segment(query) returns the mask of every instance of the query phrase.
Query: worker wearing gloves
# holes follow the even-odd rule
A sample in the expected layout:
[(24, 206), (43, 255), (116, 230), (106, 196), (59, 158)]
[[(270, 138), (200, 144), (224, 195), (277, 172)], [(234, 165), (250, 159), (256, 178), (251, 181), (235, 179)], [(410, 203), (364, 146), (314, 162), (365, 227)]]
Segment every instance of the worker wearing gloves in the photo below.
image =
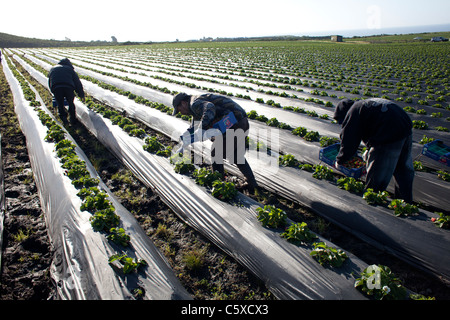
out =
[(366, 188), (372, 188), (375, 192), (384, 191), (388, 186), (393, 175), (395, 179), (395, 198), (404, 200), (411, 204), (413, 200), (413, 187), (414, 171), (411, 153), (412, 147), (412, 121), (405, 111), (398, 105), (386, 99), (374, 98), (355, 102), (346, 98), (338, 103), (333, 118), (342, 125), (340, 150), (336, 158), (336, 164), (341, 165), (353, 157), (356, 153), (362, 140), (367, 147), (367, 152), (365, 156), (367, 164)]
[(220, 95), (210, 94), (205, 94), (197, 96), (189, 95), (185, 93), (179, 93), (173, 99), (174, 116), (178, 113), (184, 115), (193, 115), (192, 123), (189, 129), (181, 136), (182, 142), (182, 146), (177, 152), (182, 152), (184, 148), (194, 142), (209, 139), (213, 141), (211, 152), (212, 169), (224, 175), (224, 166), (223, 161), (226, 157), (230, 163), (235, 164), (243, 174), (247, 181), (249, 193), (253, 193), (257, 185), (253, 172), (245, 157), (245, 139), (248, 135), (249, 125), (247, 115), (244, 109), (231, 99)]
[(59, 61), (57, 65), (53, 66), (50, 71), (48, 77), (48, 81), (49, 87), (54, 96), (58, 106), (58, 112), (64, 124), (67, 124), (67, 112), (64, 106), (64, 100), (65, 98), (68, 104), (69, 118), (72, 124), (76, 123), (76, 114), (74, 102), (74, 90), (83, 101), (85, 96), (82, 84), (69, 59), (64, 58)]

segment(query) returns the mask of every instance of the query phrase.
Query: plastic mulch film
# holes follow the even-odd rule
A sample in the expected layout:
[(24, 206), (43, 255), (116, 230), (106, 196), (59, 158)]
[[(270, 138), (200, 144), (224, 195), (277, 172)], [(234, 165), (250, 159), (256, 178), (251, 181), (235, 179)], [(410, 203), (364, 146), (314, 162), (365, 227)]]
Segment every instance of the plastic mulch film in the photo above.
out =
[[(333, 137), (338, 137), (340, 128), (336, 125), (323, 120), (314, 119), (305, 115), (286, 111), (271, 107), (261, 105), (251, 101), (242, 99), (238, 102), (248, 111), (256, 108), (269, 118), (274, 117), (293, 126), (305, 126), (308, 130), (317, 131), (321, 134)], [(438, 178), (436, 174), (422, 172), (418, 172), (414, 181), (414, 200), (436, 208), (442, 208), (445, 210), (450, 207), (450, 198), (446, 196), (450, 189), (450, 184)], [(280, 130), (279, 137), (279, 143), (280, 151), (293, 154), (299, 161), (303, 161), (309, 163), (320, 163), (318, 157), (320, 146), (316, 143), (305, 142), (302, 138), (293, 135), (289, 132), (285, 130)], [(168, 105), (171, 105), (172, 96), (147, 88), (135, 85), (122, 80), (100, 74), (90, 70), (76, 67), (75, 70), (81, 74), (89, 76), (113, 85), (123, 90), (132, 92), (150, 100)], [(424, 145), (413, 143), (413, 147), (412, 154), (413, 158), (418, 159), (431, 168), (447, 170), (447, 166), (420, 154)], [(439, 138), (450, 145), (450, 134), (434, 130), (425, 133), (431, 137)], [(251, 121), (250, 136), (254, 135), (255, 129), (259, 131), (268, 129), (269, 127), (256, 121)], [(415, 141), (420, 141), (424, 133), (420, 130), (414, 130), (413, 135)], [(47, 64), (42, 61), (31, 57), (30, 59), (48, 69), (52, 66)], [(198, 94), (202, 93), (200, 90), (189, 89), (185, 91), (194, 94)], [(181, 90), (186, 89), (181, 86), (173, 85), (172, 90)], [(394, 188), (393, 180), (389, 186), (388, 190), (392, 192)], [(50, 60), (56, 63), (56, 59), (43, 56), (43, 58)], [(131, 77), (138, 77), (138, 75), (128, 75)], [(85, 86), (89, 82), (83, 81)], [(83, 64), (87, 63), (74, 60)], [(120, 73), (118, 70), (113, 72)], [(173, 84), (166, 84), (169, 86)]]
[[(76, 101), (77, 117), (88, 129), (124, 163), (149, 187), (153, 189), (184, 221), (199, 231), (265, 282), (270, 291), (279, 299), (366, 299), (361, 293), (354, 288), (354, 279), (368, 265), (348, 252), (349, 260), (341, 267), (336, 269), (323, 267), (310, 255), (312, 247), (300, 247), (290, 243), (281, 237), (279, 231), (274, 231), (263, 227), (256, 217), (256, 209), (261, 205), (240, 194), (237, 200), (237, 205), (223, 202), (215, 198), (204, 188), (196, 184), (194, 180), (175, 172), (168, 159), (153, 155), (143, 150), (144, 141), (129, 136), (119, 127), (86, 108), (82, 103)], [(331, 247), (333, 243), (327, 242)]]
[[(0, 149), (0, 271), (2, 267), (2, 259), (3, 237), (3, 229), (5, 210), (5, 205), (4, 184), (4, 179), (3, 164), (1, 148)], [(0, 146), (1, 144), (2, 138), (0, 133)]]
[[(15, 108), (21, 128), (26, 138), (31, 163), (47, 225), (49, 235), (55, 255), (51, 267), (51, 275), (57, 285), (58, 298), (79, 300), (114, 299), (133, 299), (133, 290), (140, 288), (145, 292), (144, 299), (166, 300), (171, 299), (192, 299), (176, 278), (164, 257), (157, 249), (133, 217), (114, 197), (108, 189), (101, 181), (94, 169), (80, 148), (76, 146), (76, 154), (86, 163), (90, 176), (100, 180), (99, 188), (108, 193), (108, 197), (121, 221), (121, 226), (131, 238), (131, 246), (122, 247), (108, 241), (104, 234), (94, 231), (89, 220), (91, 214), (80, 210), (81, 200), (77, 195), (78, 191), (65, 174), (56, 155), (53, 144), (44, 141), (48, 129), (42, 125), (35, 111), (25, 99), (17, 81), (12, 74), (8, 66), (4, 63), (5, 74), (14, 96)], [(135, 273), (125, 274), (120, 270), (115, 270), (108, 262), (110, 255), (124, 253), (133, 258), (142, 259), (147, 262), (147, 266)], [(66, 132), (66, 138), (76, 144)]]
[[(449, 279), (450, 275), (449, 267), (450, 259), (448, 252), (450, 245), (450, 233), (446, 230), (439, 229), (429, 221), (431, 217), (438, 217), (434, 214), (423, 210), (418, 217), (399, 218), (393, 215), (392, 210), (379, 206), (370, 206), (361, 197), (340, 189), (328, 182), (312, 178), (310, 173), (290, 168), (279, 167), (276, 174), (267, 171), (268, 165), (256, 158), (249, 157), (249, 161), (255, 174), (259, 184), (270, 190), (287, 198), (309, 207), (318, 214), (332, 221), (362, 239), (380, 248), (385, 250), (415, 266)], [(140, 116), (139, 120), (151, 125), (157, 130), (169, 135), (174, 131), (163, 132), (169, 128), (181, 131), (187, 128), (188, 124), (151, 108), (141, 107), (124, 97), (104, 92), (104, 90), (86, 83), (85, 90), (100, 100), (114, 99), (113, 106), (127, 111), (127, 115)], [(442, 191), (436, 194), (437, 201), (446, 201)], [(230, 166), (226, 169), (239, 174), (234, 166)]]
[[(97, 72), (86, 69), (88, 68), (109, 74), (113, 74), (118, 76), (140, 81), (144, 83), (150, 81), (151, 83), (160, 87), (165, 87), (173, 91), (183, 91), (195, 94), (200, 94), (205, 92), (201, 90), (188, 88), (177, 83), (184, 83), (184, 79), (175, 75), (167, 75), (165, 76), (173, 80), (173, 83), (158, 79), (154, 77), (157, 73), (144, 70), (129, 66), (120, 65), (103, 60), (99, 62), (98, 59), (88, 58), (81, 59), (72, 53), (68, 53), (72, 62), (80, 66), (78, 72), (88, 72), (92, 77)], [(273, 107), (246, 99), (239, 99), (239, 103), (246, 111), (255, 110), (269, 118), (275, 117), (280, 121), (295, 126), (301, 125), (306, 127), (312, 131), (319, 131), (321, 135), (335, 137), (339, 137), (340, 126), (335, 124), (331, 124), (329, 120), (325, 120), (294, 112), (288, 112), (279, 108)], [(319, 114), (326, 114), (331, 118), (335, 110), (317, 105), (312, 106), (304, 102), (276, 96), (277, 102), (284, 105), (297, 106), (301, 107), (307, 110), (315, 111)], [(206, 86), (217, 90), (231, 90), (233, 94), (244, 94), (248, 93), (244, 89), (231, 87), (222, 84), (206, 82), (199, 80), (188, 79), (189, 81), (198, 87), (202, 87)], [(445, 121), (440, 118), (436, 118), (415, 114), (409, 114), (413, 120), (425, 120), (432, 127), (439, 125), (443, 125)], [(426, 133), (443, 140), (448, 144), (450, 137), (449, 133), (433, 130)], [(48, 55), (42, 57), (55, 63), (64, 56), (52, 52)], [(415, 138), (416, 142), (422, 138), (423, 131), (420, 131)], [(448, 111), (442, 110), (445, 115)], [(269, 98), (266, 94), (265, 99)]]

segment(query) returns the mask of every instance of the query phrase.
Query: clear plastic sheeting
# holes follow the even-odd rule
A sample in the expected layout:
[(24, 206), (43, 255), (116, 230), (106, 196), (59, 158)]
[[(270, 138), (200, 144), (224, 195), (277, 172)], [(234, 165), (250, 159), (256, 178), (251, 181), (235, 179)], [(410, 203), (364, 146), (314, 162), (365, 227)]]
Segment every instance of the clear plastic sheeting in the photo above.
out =
[[(308, 207), (318, 214), (328, 219), (364, 240), (392, 254), (417, 267), (450, 280), (450, 256), (447, 251), (450, 246), (450, 234), (447, 230), (439, 229), (430, 222), (430, 217), (438, 217), (435, 214), (422, 210), (419, 216), (403, 218), (394, 216), (391, 210), (381, 206), (370, 206), (361, 197), (340, 189), (334, 184), (313, 178), (310, 173), (290, 168), (279, 167), (276, 174), (268, 171), (267, 163), (256, 158), (248, 158), (259, 184), (272, 191), (285, 197)], [(140, 106), (124, 97), (112, 93), (108, 93), (98, 87), (87, 85), (86, 90), (96, 98), (103, 101), (109, 100), (110, 104), (121, 110), (126, 110), (127, 114), (136, 116), (140, 120), (151, 125), (154, 129), (169, 135), (165, 130), (175, 128), (182, 130), (187, 127), (187, 123), (150, 108)], [(441, 189), (432, 201), (446, 201)], [(227, 166), (227, 170), (239, 175), (238, 170), (233, 166)]]
[[(174, 83), (154, 78), (154, 73), (140, 69), (128, 67), (109, 62), (94, 60), (93, 57), (81, 59), (73, 55), (73, 53), (69, 55), (73, 62), (81, 67), (76, 71), (99, 73), (94, 71), (86, 70), (88, 68), (102, 72), (110, 73), (121, 77), (125, 77), (143, 82), (149, 82), (160, 87), (165, 87), (173, 91), (183, 91), (193, 94), (200, 94), (205, 92), (197, 89), (192, 89), (176, 83), (177, 82), (182, 83), (186, 79), (171, 75), (164, 76), (176, 81)], [(307, 127), (310, 131), (319, 131), (321, 135), (335, 137), (339, 137), (340, 126), (335, 124), (331, 124), (329, 120), (325, 120), (294, 112), (284, 110), (245, 99), (239, 99), (239, 103), (246, 111), (255, 110), (269, 118), (276, 117), (280, 122), (284, 122), (294, 127), (299, 125)], [(301, 101), (276, 96), (276, 99), (280, 104), (301, 107), (307, 110), (315, 111), (319, 114), (326, 114), (331, 117), (335, 111), (330, 108), (326, 108), (316, 105), (312, 106)], [(206, 86), (217, 90), (222, 89), (231, 90), (233, 94), (250, 94), (243, 89), (228, 86), (197, 80), (189, 79), (189, 83), (193, 83), (197, 86)], [(411, 114), (412, 120), (425, 120), (432, 127), (438, 125), (442, 125), (443, 121), (439, 118), (426, 117), (416, 114)], [(427, 132), (449, 144), (450, 140), (449, 133), (433, 130)], [(419, 141), (422, 137), (423, 133), (419, 130), (414, 137), (414, 141)], [(40, 57), (52, 60), (55, 55), (53, 52), (48, 55)], [(65, 56), (56, 55), (57, 60)], [(265, 94), (265, 98), (271, 97)], [(443, 110), (444, 114), (448, 111)]]
[[(279, 121), (287, 123), (293, 127), (303, 126), (310, 131), (317, 131), (322, 135), (333, 137), (339, 137), (340, 127), (327, 121), (313, 118), (306, 115), (267, 106), (243, 99), (237, 99), (247, 112), (257, 109), (259, 114), (263, 114), (269, 118), (276, 117)], [(446, 196), (450, 189), (449, 183), (439, 179), (436, 174), (422, 172), (416, 175), (414, 182), (414, 200), (436, 208), (441, 208), (446, 211), (450, 206), (450, 198)], [(279, 130), (279, 143), (280, 151), (293, 154), (298, 160), (310, 163), (319, 163), (319, 153), (320, 147), (318, 143), (305, 142), (302, 138), (293, 135), (285, 130)], [(96, 72), (77, 67), (75, 67), (76, 71), (122, 89), (156, 102), (171, 106), (172, 96), (144, 87), (139, 86), (116, 78), (103, 75)], [(418, 159), (431, 168), (447, 170), (446, 166), (421, 154), (423, 146), (416, 142), (413, 145), (412, 155), (414, 159)], [(450, 134), (434, 130), (425, 132), (430, 137), (441, 139), (450, 146)], [(250, 132), (250, 137), (254, 137), (256, 129), (260, 131), (270, 129), (265, 124), (255, 121), (251, 121)], [(421, 130), (413, 130), (413, 141), (419, 141), (425, 133)], [(36, 63), (48, 69), (52, 66), (34, 57), (28, 57)], [(173, 90), (184, 90), (182, 86), (165, 83)], [(193, 94), (202, 94), (202, 90), (188, 89), (184, 91)], [(46, 56), (40, 56), (55, 63), (59, 60)], [(392, 192), (395, 188), (392, 180), (388, 190)], [(83, 85), (89, 86), (88, 81), (83, 81)], [(108, 70), (114, 72), (120, 74), (120, 71)], [(129, 75), (133, 77), (139, 77), (136, 75)], [(83, 64), (87, 63), (74, 60)], [(139, 80), (145, 81), (145, 78)], [(92, 67), (99, 67), (94, 65)]]
[[(349, 261), (339, 269), (324, 268), (310, 256), (311, 247), (298, 247), (281, 238), (279, 232), (263, 228), (256, 217), (256, 208), (261, 205), (240, 194), (237, 205), (226, 203), (215, 198), (205, 189), (197, 185), (194, 180), (176, 173), (168, 159), (153, 155), (143, 150), (144, 141), (129, 136), (119, 127), (86, 108), (82, 103), (76, 100), (77, 116), (85, 126), (148, 186), (152, 188), (183, 220), (203, 234), (265, 282), (270, 291), (279, 299), (366, 299), (361, 293), (354, 288), (354, 280), (367, 265), (349, 252)], [(333, 243), (327, 242), (331, 247)]]
[[(108, 193), (109, 198), (121, 220), (121, 226), (131, 238), (131, 247), (120, 247), (108, 241), (104, 234), (94, 231), (89, 221), (90, 213), (80, 210), (81, 200), (77, 195), (78, 191), (72, 184), (70, 179), (65, 175), (54, 150), (54, 144), (45, 142), (47, 128), (42, 125), (35, 111), (25, 99), (17, 81), (4, 62), (5, 74), (14, 96), (15, 110), (22, 130), (26, 138), (30, 160), (45, 217), (49, 236), (55, 253), (51, 268), (51, 275), (57, 285), (58, 299), (82, 300), (113, 299), (133, 299), (133, 290), (140, 288), (145, 292), (144, 299), (160, 300), (177, 299), (192, 299), (176, 278), (164, 257), (153, 244), (134, 218), (114, 197), (105, 185), (101, 181), (98, 187)], [(126, 253), (129, 257), (143, 259), (147, 262), (147, 266), (136, 273), (125, 274), (114, 270), (108, 262), (110, 256), (119, 253)], [(91, 177), (101, 180), (81, 149), (77, 145), (76, 153), (86, 164)], [(66, 138), (76, 144), (66, 132)]]
[(256, 208), (261, 206), (240, 194), (238, 205), (232, 205), (216, 199), (205, 189), (197, 185), (194, 180), (176, 173), (167, 158), (153, 155), (143, 150), (143, 140), (130, 137), (118, 127), (89, 110), (82, 103), (77, 103), (77, 113), (84, 125), (147, 185), (157, 192), (166, 203), (185, 221), (200, 232), (263, 280), (274, 295), (281, 299), (359, 299), (364, 297), (353, 288), (354, 280), (352, 274), (358, 275), (366, 264), (355, 257), (341, 270), (336, 271), (321, 267), (310, 255), (311, 248), (301, 248), (287, 242), (277, 233), (262, 227), (256, 216)]
[[(280, 121), (288, 123), (293, 127), (302, 126), (314, 131), (319, 131), (320, 134), (334, 137), (338, 137), (340, 128), (336, 125), (323, 120), (314, 119), (309, 116), (262, 105), (248, 100), (240, 99), (239, 102), (247, 111), (254, 110), (256, 105), (258, 112), (267, 116), (268, 118), (275, 117)], [(442, 208), (445, 210), (450, 207), (450, 198), (446, 196), (450, 189), (449, 183), (438, 179), (436, 174), (425, 173), (421, 173), (416, 175), (413, 186), (414, 190), (414, 200), (436, 208)], [(280, 151), (293, 154), (298, 160), (310, 163), (319, 163), (319, 153), (320, 147), (318, 143), (305, 142), (302, 138), (293, 135), (289, 132), (285, 130), (279, 130), (279, 143)], [(147, 88), (135, 85), (125, 81), (80, 68), (76, 67), (76, 71), (80, 73), (94, 78), (117, 87), (123, 90), (132, 92), (150, 100), (171, 106), (172, 96)], [(446, 166), (425, 156), (421, 155), (423, 145), (417, 143), (413, 143), (412, 157), (418, 159), (431, 168), (447, 170)], [(250, 137), (254, 137), (256, 129), (259, 131), (266, 130), (270, 127), (256, 121), (251, 121), (250, 132)], [(430, 137), (442, 139), (446, 142), (450, 136), (448, 133), (432, 130)], [(49, 70), (51, 65), (46, 63), (41, 60), (27, 56), (36, 63)], [(414, 130), (414, 140), (418, 141), (423, 137), (424, 132)], [(204, 92), (192, 89), (187, 89), (192, 94), (199, 94)], [(172, 90), (181, 90), (186, 89), (181, 86), (173, 85)], [(40, 56), (55, 63), (56, 59), (45, 56)], [(388, 189), (391, 192), (395, 189), (392, 181)], [(83, 81), (84, 86), (89, 86), (89, 81)], [(169, 123), (164, 120), (163, 123)]]

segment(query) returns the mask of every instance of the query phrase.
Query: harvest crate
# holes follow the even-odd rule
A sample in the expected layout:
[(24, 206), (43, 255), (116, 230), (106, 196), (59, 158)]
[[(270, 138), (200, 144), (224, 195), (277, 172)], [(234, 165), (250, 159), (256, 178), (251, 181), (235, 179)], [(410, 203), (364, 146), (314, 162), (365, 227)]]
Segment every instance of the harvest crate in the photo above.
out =
[[(336, 158), (340, 148), (340, 142), (335, 144), (321, 149), (319, 153), (319, 159), (329, 165), (335, 168), (345, 174), (346, 176), (355, 178), (356, 179), (360, 177), (361, 175), (365, 174), (365, 166), (358, 168), (350, 168), (339, 165), (336, 168), (335, 164)], [(358, 155), (358, 158), (362, 159)]]
[(448, 166), (450, 166), (450, 147), (446, 145), (440, 140), (435, 140), (435, 141), (425, 144), (422, 151), (422, 154), (437, 161), (447, 165)]

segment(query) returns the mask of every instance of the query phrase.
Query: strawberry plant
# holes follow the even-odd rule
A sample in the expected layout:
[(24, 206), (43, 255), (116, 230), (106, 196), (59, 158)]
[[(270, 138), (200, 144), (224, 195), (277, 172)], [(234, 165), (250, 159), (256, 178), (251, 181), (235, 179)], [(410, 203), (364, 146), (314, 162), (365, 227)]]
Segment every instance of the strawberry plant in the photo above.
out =
[(255, 110), (251, 110), (251, 111), (247, 113), (248, 118), (251, 119), (256, 119), (258, 116), (257, 112)]
[(446, 127), (441, 126), (437, 126), (436, 125), (435, 130), (440, 131), (447, 132), (450, 130)]
[(289, 166), (291, 167), (298, 166), (298, 162), (292, 154), (287, 154), (283, 155), (280, 155), (279, 158), (279, 164), (283, 166)]
[(193, 175), (197, 184), (202, 185), (200, 186), (212, 187), (214, 181), (223, 179), (222, 178), (222, 174), (218, 172), (214, 172), (205, 168), (199, 168), (194, 171)]
[(326, 166), (324, 165), (316, 165), (315, 168), (315, 170), (312, 176), (317, 179), (323, 179), (333, 181), (334, 179), (334, 175), (332, 170)]
[(145, 139), (145, 143), (146, 143), (143, 147), (143, 149), (151, 153), (155, 153), (159, 151), (164, 150), (164, 146), (158, 141), (156, 137), (148, 137)]
[(300, 163), (299, 168), (306, 171), (311, 172), (314, 170), (313, 166), (310, 164), (301, 164)]
[(180, 161), (176, 163), (174, 168), (175, 172), (182, 174), (187, 174), (191, 172), (195, 169), (194, 165), (190, 163), (190, 159), (187, 160), (189, 161)]
[(364, 191), (365, 187), (364, 183), (355, 179), (356, 178), (350, 177), (345, 177), (337, 180), (337, 183), (338, 187), (344, 189), (344, 190), (356, 193), (361, 193)]
[(264, 208), (260, 207), (256, 209), (257, 213), (258, 213), (257, 218), (262, 224), (263, 226), (271, 228), (277, 228), (286, 224), (287, 214), (282, 210), (273, 206), (267, 205), (265, 205)]
[(263, 115), (260, 115), (256, 117), (255, 120), (262, 122), (267, 122), (269, 119), (267, 117)]
[(128, 246), (130, 242), (130, 236), (126, 234), (124, 229), (122, 228), (111, 228), (107, 238), (108, 239), (119, 245), (126, 246)]
[(415, 120), (411, 121), (413, 122), (413, 128), (423, 130), (428, 129), (428, 124), (425, 122), (421, 120)]
[(309, 142), (318, 141), (320, 136), (318, 132), (316, 131), (309, 131), (302, 137), (307, 141), (311, 141)]
[(170, 146), (165, 147), (163, 150), (161, 150), (157, 151), (156, 154), (160, 156), (167, 157), (169, 157), (172, 153), (172, 147)]
[(69, 157), (64, 159), (66, 160), (63, 162), (61, 166), (65, 169), (69, 169), (75, 166), (82, 165), (86, 165), (84, 161), (83, 161), (77, 157)]
[(322, 147), (326, 147), (334, 144), (338, 142), (340, 140), (334, 137), (333, 137), (321, 136), (319, 142)]
[(313, 243), (314, 249), (310, 254), (312, 256), (322, 265), (326, 265), (328, 264), (334, 267), (340, 267), (348, 257), (345, 252), (340, 249), (333, 248), (327, 245), (323, 242), (317, 242)]
[(414, 215), (418, 213), (419, 209), (414, 205), (407, 203), (402, 199), (395, 199), (393, 200), (392, 200), (388, 207), (394, 210), (394, 214), (397, 216), (405, 216)]
[(50, 142), (58, 142), (64, 139), (64, 131), (60, 126), (55, 124), (55, 125), (52, 126), (48, 132), (45, 138), (45, 141)]
[(226, 182), (219, 180), (215, 180), (212, 184), (212, 195), (217, 198), (223, 201), (228, 201), (232, 199), (236, 196), (237, 192), (235, 185), (231, 182)]
[(108, 260), (111, 265), (116, 261), (120, 262), (123, 273), (127, 274), (136, 271), (139, 267), (148, 265), (146, 264), (148, 263), (144, 260), (135, 258), (133, 261), (133, 258), (129, 257), (125, 254), (121, 255), (120, 254), (117, 254), (110, 256), (109, 260)]
[(187, 174), (191, 172), (195, 169), (194, 165), (191, 163), (191, 159), (183, 156), (181, 156), (178, 154), (174, 154), (174, 155), (170, 157), (170, 163), (175, 164), (174, 168), (175, 172), (182, 174)]
[(87, 195), (84, 199), (80, 209), (83, 210), (93, 213), (97, 211), (102, 210), (109, 208), (113, 208), (112, 204), (111, 203), (107, 198), (108, 196), (106, 192), (100, 191), (92, 195)]
[(387, 299), (394, 300), (406, 299), (407, 290), (402, 285), (400, 279), (397, 278), (387, 266), (379, 265), (371, 265), (362, 272), (360, 278), (356, 279), (354, 287), (377, 300)]
[(111, 228), (114, 228), (118, 226), (120, 221), (120, 217), (115, 213), (115, 209), (112, 207), (108, 207), (107, 209), (101, 210), (96, 211), (93, 216), (90, 217), (91, 224), (95, 231), (102, 231), (107, 232), (111, 230)]
[(268, 125), (272, 127), (278, 127), (279, 123), (280, 124), (278, 120), (276, 118), (272, 118), (270, 119), (265, 123)]
[(369, 204), (374, 205), (379, 204), (381, 205), (386, 203), (387, 201), (388, 194), (386, 191), (374, 192), (373, 189), (369, 188), (368, 188), (364, 194), (363, 197), (367, 202)]
[(284, 233), (281, 234), (282, 237), (286, 239), (290, 242), (295, 244), (308, 243), (309, 243), (316, 239), (318, 237), (314, 233), (310, 231), (306, 223), (304, 222), (300, 222), (302, 223), (298, 223), (292, 224), (286, 229)]
[(80, 189), (84, 187), (88, 187), (86, 188), (97, 186), (99, 182), (99, 180), (95, 178), (90, 177), (89, 175), (85, 175), (75, 180), (72, 180), (72, 184), (76, 187), (74, 188)]
[(287, 130), (291, 130), (293, 128), (290, 125), (283, 122), (281, 122), (278, 124), (278, 128)]
[(55, 148), (55, 150), (58, 150), (64, 148), (70, 148), (75, 149), (75, 146), (70, 140), (64, 139), (56, 143)]
[(67, 176), (71, 179), (77, 179), (88, 174), (88, 172), (85, 164), (84, 163), (82, 164), (78, 164), (74, 165), (68, 170), (67, 171)]
[(434, 138), (430, 138), (425, 135), (423, 135), (423, 137), (420, 141), (419, 143), (422, 144), (426, 144), (434, 141), (435, 140)]
[(450, 173), (446, 171), (442, 170), (438, 170), (440, 171), (437, 171), (438, 175), (438, 179), (439, 178), (445, 181), (450, 181)]
[(135, 137), (142, 138), (144, 137), (146, 133), (145, 130), (144, 130), (140, 128), (133, 127), (129, 132), (130, 135)]
[(295, 128), (292, 132), (292, 134), (302, 137), (304, 137), (307, 133), (308, 132), (306, 128), (302, 127), (299, 127)]
[(439, 218), (432, 218), (431, 221), (437, 226), (441, 228), (448, 229), (449, 229), (450, 225), (450, 216), (448, 215), (446, 215), (441, 212), (436, 212), (439, 216)]
[(82, 188), (77, 194), (82, 200), (89, 196), (94, 196), (100, 192), (99, 188), (95, 186), (94, 187), (90, 187), (86, 188), (87, 187)]
[(56, 144), (56, 148), (55, 149), (57, 152), (57, 156), (60, 158), (64, 158), (68, 156), (71, 157), (76, 157), (75, 147), (76, 147), (73, 143), (68, 140), (64, 139), (62, 139)]
[(413, 161), (413, 166), (415, 171), (427, 172), (427, 168), (421, 163), (423, 162), (417, 161)]

